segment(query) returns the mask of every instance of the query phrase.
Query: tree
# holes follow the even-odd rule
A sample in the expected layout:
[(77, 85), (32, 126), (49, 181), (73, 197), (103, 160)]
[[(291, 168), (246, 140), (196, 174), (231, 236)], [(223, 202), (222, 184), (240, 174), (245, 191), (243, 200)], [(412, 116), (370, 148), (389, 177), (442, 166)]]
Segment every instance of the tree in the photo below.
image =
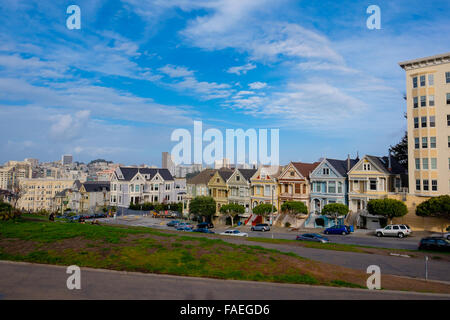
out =
[(287, 213), (292, 216), (297, 217), (298, 215), (305, 214), (308, 212), (307, 207), (303, 202), (299, 201), (288, 201), (284, 203), (283, 203), (281, 207), (281, 211)]
[(190, 204), (189, 209), (190, 214), (194, 214), (195, 215), (203, 217), (203, 222), (208, 217), (210, 221), (212, 216), (215, 214), (216, 210), (216, 204), (215, 200), (211, 197), (207, 196), (198, 196), (191, 200)]
[(384, 198), (386, 199), (374, 199), (370, 200), (367, 204), (367, 209), (370, 214), (375, 215), (379, 215), (387, 217), (390, 221), (391, 224), (394, 217), (400, 217), (406, 215), (408, 211), (406, 205), (402, 202), (398, 200)]
[(275, 212), (278, 210), (275, 207), (270, 204), (266, 203), (263, 203), (258, 205), (254, 208), (253, 209), (253, 213), (260, 216), (265, 217), (266, 217), (272, 212), (272, 208), (274, 213)]
[(416, 215), (426, 217), (433, 217), (442, 218), (450, 220), (450, 195), (441, 195), (443, 196), (434, 197), (427, 200), (423, 202), (416, 207)]
[[(394, 146), (390, 146), (389, 150), (391, 153), (394, 159), (395, 159), (406, 169), (408, 169), (408, 138), (407, 131), (405, 131), (405, 133), (403, 137), (399, 143)], [(407, 118), (406, 112), (403, 117)]]
[(220, 212), (231, 218), (231, 224), (233, 227), (234, 223), (234, 219), (237, 215), (242, 214), (245, 212), (245, 207), (241, 205), (232, 203), (229, 204), (225, 205), (224, 205), (220, 208)]
[(335, 224), (336, 226), (337, 222), (337, 218), (340, 216), (345, 216), (349, 211), (349, 209), (347, 205), (340, 203), (329, 203), (324, 206), (321, 213), (324, 215), (327, 215), (333, 218), (334, 218)]

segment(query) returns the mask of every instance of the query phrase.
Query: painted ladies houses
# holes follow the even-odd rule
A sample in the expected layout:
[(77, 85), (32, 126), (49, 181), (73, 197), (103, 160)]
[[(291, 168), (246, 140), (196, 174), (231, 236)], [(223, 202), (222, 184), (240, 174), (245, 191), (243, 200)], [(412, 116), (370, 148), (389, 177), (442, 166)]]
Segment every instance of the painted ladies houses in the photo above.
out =
[(355, 223), (360, 227), (371, 229), (378, 228), (386, 222), (384, 218), (370, 215), (367, 211), (367, 204), (370, 199), (375, 199), (386, 198), (389, 193), (400, 192), (407, 184), (407, 178), (406, 171), (392, 156), (384, 157), (366, 155), (358, 161), (348, 173), (349, 193), (348, 192), (349, 202), (349, 209), (354, 218)]
[(80, 212), (88, 212), (92, 213), (101, 211), (102, 208), (109, 206), (110, 200), (110, 181), (90, 181), (82, 183), (82, 184), (79, 190), (81, 196), (80, 201)]
[(185, 196), (186, 204), (186, 212), (189, 212), (189, 207), (190, 201), (194, 198), (198, 196), (210, 196), (208, 185), (209, 182), (217, 170), (215, 169), (205, 169), (200, 172), (194, 176), (187, 179), (186, 182), (186, 198)]
[[(265, 203), (272, 203), (272, 199), (274, 204), (279, 212), (278, 199), (279, 188), (278, 186), (277, 177), (281, 174), (283, 167), (281, 166), (261, 166), (254, 174), (251, 178), (251, 207), (252, 209), (258, 205)], [(273, 191), (273, 200), (272, 197), (272, 189)]]
[[(325, 158), (320, 163), (310, 174), (311, 193), (310, 194), (310, 214), (308, 218), (305, 222), (305, 227), (328, 227), (335, 224), (334, 219), (321, 214), (322, 209), (326, 204), (335, 203), (340, 203), (348, 205), (348, 191), (347, 174), (353, 166), (357, 163), (359, 159), (351, 159), (349, 157), (345, 160), (341, 160)], [(338, 223), (343, 223), (344, 217), (338, 219)]]
[(310, 199), (310, 191), (309, 174), (321, 163), (317, 162), (312, 163), (294, 162), (290, 162), (281, 173), (278, 178), (279, 191), (278, 200), (278, 208), (280, 208), (283, 203), (287, 201), (302, 201), (309, 209)]
[(145, 202), (172, 203), (176, 202), (177, 192), (174, 186), (174, 179), (168, 169), (154, 168), (122, 167), (117, 167), (111, 178), (111, 198), (110, 200), (111, 206), (116, 206), (126, 208), (131, 204), (137, 204)]
[(208, 183), (209, 194), (216, 202), (216, 214), (215, 218), (219, 217), (223, 218), (216, 222), (225, 224), (225, 218), (220, 217), (221, 216), (220, 211), (220, 207), (228, 203), (228, 199), (229, 191), (227, 183), (228, 179), (230, 178), (234, 171), (235, 170), (224, 168), (220, 168), (222, 169), (217, 170), (211, 178)]
[[(251, 208), (251, 182), (250, 180), (257, 170), (255, 169), (235, 169), (233, 173), (227, 181), (228, 189), (229, 190), (228, 197), (228, 203), (233, 203), (241, 205), (245, 207), (245, 213), (240, 217), (246, 218), (250, 216)], [(235, 219), (236, 223), (240, 219)]]

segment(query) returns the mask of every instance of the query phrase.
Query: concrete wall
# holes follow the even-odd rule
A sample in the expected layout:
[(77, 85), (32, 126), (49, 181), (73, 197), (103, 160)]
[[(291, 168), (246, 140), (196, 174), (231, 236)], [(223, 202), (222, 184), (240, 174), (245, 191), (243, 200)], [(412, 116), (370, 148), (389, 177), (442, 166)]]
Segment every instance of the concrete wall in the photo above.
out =
[(417, 205), (429, 199), (431, 197), (416, 196), (408, 194), (404, 195), (400, 194), (389, 194), (388, 198), (399, 200), (405, 203), (408, 209), (408, 213), (404, 216), (399, 218), (394, 218), (392, 223), (402, 223), (407, 224), (411, 227), (413, 231), (422, 231), (443, 232), (446, 227), (450, 225), (450, 220), (438, 218), (428, 217), (421, 217), (416, 215), (415, 212)]

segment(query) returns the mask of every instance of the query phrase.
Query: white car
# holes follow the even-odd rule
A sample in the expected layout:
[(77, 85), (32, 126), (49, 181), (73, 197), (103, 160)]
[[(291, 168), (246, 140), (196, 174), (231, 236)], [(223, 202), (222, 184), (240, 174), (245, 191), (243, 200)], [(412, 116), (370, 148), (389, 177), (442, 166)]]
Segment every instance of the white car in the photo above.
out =
[(376, 229), (375, 233), (378, 237), (387, 236), (395, 236), (401, 238), (402, 238), (411, 234), (412, 232), (408, 225), (400, 224), (396, 225), (388, 225), (384, 228)]
[(446, 232), (448, 233), (438, 234), (432, 234), (431, 237), (442, 237), (448, 240), (450, 240), (450, 232)]
[(233, 229), (231, 230), (227, 230), (219, 234), (222, 235), (235, 236), (248, 237), (248, 234), (243, 232), (241, 232), (238, 230)]

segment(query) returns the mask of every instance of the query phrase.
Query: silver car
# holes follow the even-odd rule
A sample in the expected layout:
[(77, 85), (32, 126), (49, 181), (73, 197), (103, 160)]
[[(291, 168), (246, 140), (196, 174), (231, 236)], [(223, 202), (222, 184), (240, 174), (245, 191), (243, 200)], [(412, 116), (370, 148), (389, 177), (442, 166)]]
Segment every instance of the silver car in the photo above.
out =
[(264, 232), (266, 231), (270, 231), (270, 226), (267, 224), (258, 224), (256, 225), (251, 227), (251, 231), (260, 231)]

